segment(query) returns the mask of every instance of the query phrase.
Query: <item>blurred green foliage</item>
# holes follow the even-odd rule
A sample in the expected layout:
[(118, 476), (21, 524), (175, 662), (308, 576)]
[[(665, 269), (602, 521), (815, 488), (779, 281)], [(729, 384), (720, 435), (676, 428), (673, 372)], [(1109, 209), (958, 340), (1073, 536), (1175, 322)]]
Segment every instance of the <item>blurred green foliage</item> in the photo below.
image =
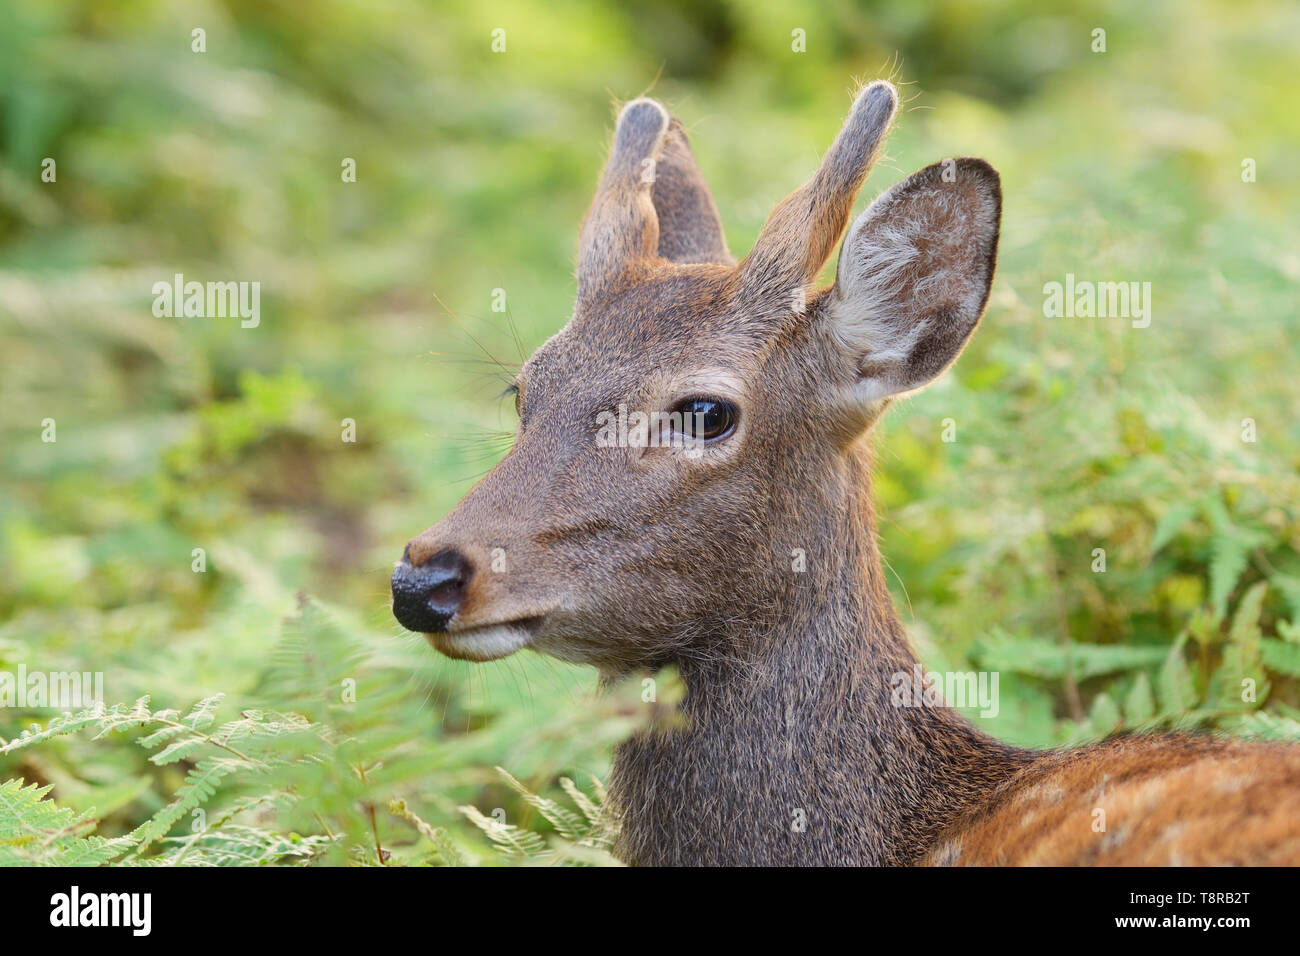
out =
[[(772, 205), (809, 175), (842, 121), (853, 79), (890, 75), (906, 85), (903, 118), (867, 193), (945, 155), (984, 155), (1003, 173), (1005, 201), (1000, 270), (984, 325), (953, 373), (889, 414), (877, 437), (883, 545), (897, 602), (927, 666), (1001, 671), (1001, 714), (985, 725), (1016, 743), (1056, 746), (1126, 727), (1193, 723), (1277, 737), (1300, 737), (1300, 430), (1296, 356), (1300, 189), (1292, 170), (1300, 125), (1293, 101), (1300, 8), (1274, 3), (903, 2), (790, 5), (765, 0), (497, 3), (331, 0), (319, 3), (11, 0), (0, 6), (0, 388), (0, 670), (103, 670), (108, 699), (181, 710), (219, 693), (225, 721), (252, 707), (300, 714), (348, 739), (328, 769), (278, 783), (302, 798), (288, 808), (247, 807), (244, 817), (286, 834), (286, 861), (323, 833), (344, 838), (333, 859), (376, 859), (372, 845), (414, 846), (424, 832), (386, 808), (392, 799), (477, 861), (502, 859), (455, 808), (464, 803), (554, 832), (492, 768), (500, 764), (535, 791), (606, 772), (610, 746), (633, 727), (632, 708), (595, 697), (591, 673), (527, 654), (481, 668), (442, 659), (399, 630), (387, 612), (388, 571), (408, 538), (443, 515), (508, 446), (514, 414), (499, 398), (503, 372), (562, 325), (571, 307), (576, 231), (602, 162), (615, 100), (651, 92), (684, 119), (736, 250), (747, 250)], [(127, 735), (66, 736), (0, 756), (0, 775), (46, 785), (71, 813), (94, 809), (102, 837), (124, 835), (168, 806), (201, 756), (157, 763)], [(1154, 320), (1043, 318), (1043, 285), (1066, 277), (1152, 282)], [(262, 320), (155, 318), (150, 287), (180, 272), (188, 279), (260, 281)], [(257, 781), (232, 775), (212, 811), (257, 792)], [(0, 710), (0, 737), (52, 714)], [(507, 290), (509, 313), (491, 312), (493, 289)], [(791, 52), (793, 29), (805, 30), (807, 53)], [(191, 51), (193, 29), (206, 30), (206, 53)], [(44, 158), (57, 161), (57, 181), (41, 181)], [(1256, 680), (1256, 700), (1242, 701), (1241, 678)], [(506, 52), (491, 52), (493, 29), (505, 29)], [(357, 442), (342, 442), (343, 419), (355, 420)], [(344, 159), (356, 160), (357, 182), (341, 180)]]

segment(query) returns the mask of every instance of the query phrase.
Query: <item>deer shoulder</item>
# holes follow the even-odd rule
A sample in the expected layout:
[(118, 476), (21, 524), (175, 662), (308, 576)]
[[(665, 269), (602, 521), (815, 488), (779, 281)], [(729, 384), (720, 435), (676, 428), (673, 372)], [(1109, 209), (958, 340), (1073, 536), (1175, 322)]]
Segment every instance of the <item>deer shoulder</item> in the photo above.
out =
[(932, 865), (1094, 865), (1123, 866), (1300, 865), (1300, 748), (1172, 734), (1122, 737), (1079, 749), (1045, 754), (999, 787), (981, 807), (946, 831), (922, 862)]

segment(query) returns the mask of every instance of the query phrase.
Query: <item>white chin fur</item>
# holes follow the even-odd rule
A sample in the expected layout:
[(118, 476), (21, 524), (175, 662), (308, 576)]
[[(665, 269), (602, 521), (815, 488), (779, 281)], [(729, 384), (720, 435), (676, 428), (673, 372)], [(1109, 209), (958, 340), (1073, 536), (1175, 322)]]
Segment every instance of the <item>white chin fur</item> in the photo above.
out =
[(479, 662), (489, 661), (507, 656), (526, 646), (531, 639), (531, 634), (523, 628), (505, 623), (461, 632), (445, 632), (426, 635), (427, 640), (436, 650), (450, 657)]

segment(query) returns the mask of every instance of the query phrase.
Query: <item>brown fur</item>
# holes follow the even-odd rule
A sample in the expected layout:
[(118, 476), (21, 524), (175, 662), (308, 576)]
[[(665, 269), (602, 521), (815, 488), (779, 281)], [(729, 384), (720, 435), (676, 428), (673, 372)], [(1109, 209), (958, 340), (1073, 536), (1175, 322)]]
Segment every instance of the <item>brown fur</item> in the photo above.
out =
[[(610, 795), (623, 820), (618, 854), (638, 864), (781, 864), (1298, 862), (1300, 749), (1182, 737), (1134, 738), (1055, 755), (1016, 749), (985, 735), (947, 707), (894, 707), (890, 679), (916, 663), (885, 586), (871, 506), (869, 431), (895, 393), (923, 385), (953, 362), (984, 310), (994, 267), (1001, 194), (997, 174), (982, 161), (961, 159), (927, 168), (885, 193), (851, 228), (832, 289), (808, 289), (844, 231), (854, 199), (894, 117), (898, 99), (887, 83), (862, 91), (816, 177), (777, 207), (751, 253), (738, 266), (729, 258), (714, 205), (679, 126), (653, 101), (637, 100), (622, 110), (606, 170), (579, 239), (578, 303), (572, 321), (532, 356), (518, 377), (520, 428), (514, 448), (450, 515), (408, 545), (411, 566), (453, 548), (475, 569), (454, 618), (429, 640), (447, 654), (484, 661), (520, 646), (596, 666), (605, 679), (674, 664), (685, 679), (684, 727), (646, 731), (617, 748)], [(593, 439), (597, 414), (617, 406), (658, 411), (698, 395), (731, 401), (739, 410), (735, 431), (691, 459), (678, 448), (599, 447)], [(1106, 811), (1106, 830), (1093, 830), (1096, 808)], [(496, 548), (507, 566), (489, 571)]]
[(1297, 822), (1297, 796), (1300, 792), (1300, 748), (1180, 735), (1120, 738), (1085, 748), (1043, 755), (990, 795), (984, 805), (942, 836), (923, 862), (944, 865), (1046, 865), (1063, 863), (1119, 866), (1295, 865), (1300, 861), (1300, 826)]

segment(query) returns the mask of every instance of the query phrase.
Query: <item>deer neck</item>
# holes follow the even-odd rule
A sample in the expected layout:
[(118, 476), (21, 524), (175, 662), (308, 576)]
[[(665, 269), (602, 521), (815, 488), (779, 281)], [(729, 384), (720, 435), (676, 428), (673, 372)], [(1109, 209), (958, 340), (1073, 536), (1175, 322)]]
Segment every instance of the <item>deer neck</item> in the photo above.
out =
[(899, 706), (895, 701), (899, 674), (911, 681), (920, 670), (885, 586), (863, 472), (857, 493), (827, 528), (836, 545), (808, 558), (806, 571), (788, 575), (790, 583), (772, 614), (718, 627), (707, 653), (682, 656), (676, 663), (686, 686), (682, 727), (639, 734), (619, 747), (611, 780), (611, 797), (623, 820), (618, 852), (628, 862), (650, 865), (835, 864), (905, 864), (915, 861), (948, 825), (982, 801), (992, 789), (1033, 758), (1031, 752), (1008, 747), (975, 728), (956, 711), (943, 706)]

